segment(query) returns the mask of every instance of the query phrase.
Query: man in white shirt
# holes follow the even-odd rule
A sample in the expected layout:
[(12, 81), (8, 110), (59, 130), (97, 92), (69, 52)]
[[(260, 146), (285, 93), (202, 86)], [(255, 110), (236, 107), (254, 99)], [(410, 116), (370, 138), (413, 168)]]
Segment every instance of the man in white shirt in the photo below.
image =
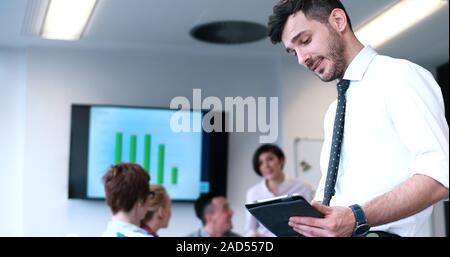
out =
[[(324, 214), (325, 218), (292, 217), (288, 223), (295, 231), (306, 236), (367, 236), (372, 231), (381, 231), (373, 235), (393, 234), (403, 236), (421, 236), (426, 222), (432, 211), (433, 204), (448, 197), (449, 175), (449, 132), (444, 113), (444, 105), (441, 91), (431, 74), (419, 66), (410, 62), (379, 55), (370, 47), (364, 47), (354, 35), (349, 17), (339, 0), (282, 0), (274, 8), (274, 13), (269, 20), (269, 35), (273, 43), (283, 43), (288, 53), (297, 56), (299, 63), (312, 71), (324, 82), (338, 80), (345, 83), (348, 89), (342, 93), (343, 100), (332, 102), (324, 120), (325, 136), (321, 157), (322, 178), (317, 189), (313, 206)], [(327, 170), (333, 161), (337, 174)], [(326, 192), (331, 186), (330, 203)]]

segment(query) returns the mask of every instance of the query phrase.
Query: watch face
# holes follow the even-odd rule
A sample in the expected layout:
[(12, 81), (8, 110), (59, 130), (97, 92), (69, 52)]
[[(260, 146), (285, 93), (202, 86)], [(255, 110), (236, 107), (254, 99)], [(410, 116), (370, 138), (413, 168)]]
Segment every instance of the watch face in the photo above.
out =
[(354, 231), (354, 234), (357, 236), (364, 236), (369, 231), (370, 227), (366, 224), (362, 224), (358, 226), (357, 226)]

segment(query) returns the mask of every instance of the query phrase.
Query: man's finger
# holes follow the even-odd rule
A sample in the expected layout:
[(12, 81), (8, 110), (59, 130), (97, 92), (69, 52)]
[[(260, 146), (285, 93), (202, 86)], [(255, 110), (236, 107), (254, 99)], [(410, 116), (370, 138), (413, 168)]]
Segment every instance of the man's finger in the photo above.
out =
[(332, 210), (332, 208), (324, 205), (322, 203), (318, 202), (313, 202), (312, 205), (314, 208), (323, 214), (327, 214), (331, 212)]
[(308, 217), (290, 217), (289, 222), (297, 224), (300, 224), (309, 226), (322, 228), (326, 227), (325, 219)]
[(296, 232), (306, 237), (313, 237), (313, 235), (307, 233), (299, 229), (295, 228), (293, 228), (295, 232)]
[(296, 231), (301, 234), (306, 236), (306, 235), (310, 236), (321, 237), (327, 236), (327, 231), (320, 228), (313, 227), (302, 225), (296, 225), (294, 229)]

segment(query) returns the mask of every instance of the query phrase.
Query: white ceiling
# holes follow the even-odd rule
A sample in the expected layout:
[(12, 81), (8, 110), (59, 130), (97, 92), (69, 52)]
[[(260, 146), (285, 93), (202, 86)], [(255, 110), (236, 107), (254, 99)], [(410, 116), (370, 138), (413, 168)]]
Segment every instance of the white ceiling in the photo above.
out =
[[(89, 25), (82, 40), (73, 42), (53, 41), (40, 38), (27, 32), (30, 26), (26, 21), (30, 21), (35, 24), (39, 24), (38, 18), (31, 16), (37, 14), (26, 10), (28, 4), (41, 4), (48, 0), (0, 0), (0, 46), (21, 47), (63, 47), (128, 50), (149, 50), (183, 52), (229, 53), (284, 56), (285, 52), (281, 50), (281, 46), (273, 47), (268, 39), (257, 42), (240, 45), (215, 45), (199, 42), (191, 38), (189, 32), (192, 27), (202, 23), (221, 20), (240, 20), (251, 21), (265, 24), (277, 0), (99, 0)], [(384, 45), (378, 50), (384, 54), (410, 59), (423, 65), (438, 65), (448, 61), (449, 49), (449, 11), (448, 4), (443, 9)], [(351, 18), (354, 29), (398, 0), (342, 0)]]

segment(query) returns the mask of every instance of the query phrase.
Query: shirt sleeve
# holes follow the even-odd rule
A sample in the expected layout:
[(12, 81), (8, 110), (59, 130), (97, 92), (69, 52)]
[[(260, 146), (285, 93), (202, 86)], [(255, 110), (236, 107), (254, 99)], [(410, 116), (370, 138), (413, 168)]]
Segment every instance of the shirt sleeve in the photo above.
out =
[(324, 186), (326, 177), (322, 175), (321, 180), (320, 178), (319, 184), (316, 191), (314, 196), (313, 201), (318, 201), (322, 202), (323, 201), (324, 191)]
[(412, 164), (410, 168), (411, 175), (418, 174), (422, 174), (431, 177), (446, 187), (449, 188), (449, 134), (448, 125), (445, 118), (445, 109), (441, 89), (429, 72), (417, 65), (408, 62), (404, 65), (400, 65), (396, 78), (391, 81), (386, 104), (393, 124), (401, 140), (413, 157)]

